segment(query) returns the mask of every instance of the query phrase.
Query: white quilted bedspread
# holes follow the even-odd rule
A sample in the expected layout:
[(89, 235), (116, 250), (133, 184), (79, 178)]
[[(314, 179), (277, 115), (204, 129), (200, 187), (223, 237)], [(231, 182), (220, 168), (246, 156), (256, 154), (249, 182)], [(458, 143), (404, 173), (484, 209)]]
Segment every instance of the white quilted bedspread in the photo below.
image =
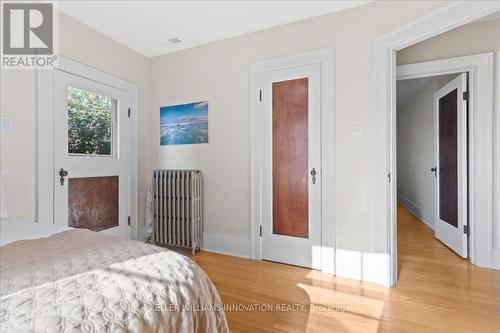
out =
[(0, 247), (0, 332), (7, 332), (229, 332), (218, 293), (212, 283), (198, 265), (191, 260), (172, 251), (134, 241), (124, 240), (85, 230), (76, 229), (59, 233), (49, 237), (35, 240), (22, 240)]

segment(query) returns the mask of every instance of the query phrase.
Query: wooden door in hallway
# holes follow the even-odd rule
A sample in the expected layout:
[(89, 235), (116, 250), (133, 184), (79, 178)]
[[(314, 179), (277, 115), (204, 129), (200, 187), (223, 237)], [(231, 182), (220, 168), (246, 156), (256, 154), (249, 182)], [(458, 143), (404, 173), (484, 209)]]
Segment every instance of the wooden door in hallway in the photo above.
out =
[(467, 89), (467, 74), (461, 74), (434, 94), (435, 115), (436, 157), (436, 166), (433, 170), (436, 176), (435, 191), (436, 195), (435, 214), (435, 233), (436, 237), (465, 259), (468, 255), (467, 242), (468, 231), (467, 200), (467, 184), (468, 180), (467, 173), (467, 97), (465, 93)]

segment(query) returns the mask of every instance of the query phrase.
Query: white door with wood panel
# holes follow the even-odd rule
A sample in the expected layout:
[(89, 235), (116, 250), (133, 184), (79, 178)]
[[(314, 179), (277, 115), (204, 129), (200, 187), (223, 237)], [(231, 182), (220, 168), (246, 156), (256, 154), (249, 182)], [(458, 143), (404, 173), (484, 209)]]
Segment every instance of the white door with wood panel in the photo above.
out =
[(90, 229), (125, 238), (130, 238), (131, 169), (131, 128), (129, 114), (130, 96), (123, 90), (58, 70), (54, 70), (54, 195), (54, 223), (65, 226)]
[(321, 66), (317, 63), (267, 71), (260, 74), (261, 94), (264, 115), (263, 146), (262, 184), (264, 184), (262, 196), (262, 259), (292, 264), (321, 270), (321, 127)]
[(467, 107), (467, 74), (461, 74), (434, 94), (435, 115), (436, 161), (436, 167), (431, 169), (435, 176), (435, 236), (455, 252), (464, 258), (468, 257), (468, 203), (467, 199), (468, 193), (468, 171), (467, 128), (468, 124)]

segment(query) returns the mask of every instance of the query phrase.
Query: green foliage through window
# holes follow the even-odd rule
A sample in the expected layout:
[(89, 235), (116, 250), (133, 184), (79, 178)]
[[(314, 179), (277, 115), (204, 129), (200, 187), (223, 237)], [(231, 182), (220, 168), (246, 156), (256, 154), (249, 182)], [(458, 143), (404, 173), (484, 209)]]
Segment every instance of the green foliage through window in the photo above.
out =
[(68, 134), (69, 154), (76, 154), (111, 155), (112, 151), (112, 98), (101, 96), (78, 88), (68, 87)]

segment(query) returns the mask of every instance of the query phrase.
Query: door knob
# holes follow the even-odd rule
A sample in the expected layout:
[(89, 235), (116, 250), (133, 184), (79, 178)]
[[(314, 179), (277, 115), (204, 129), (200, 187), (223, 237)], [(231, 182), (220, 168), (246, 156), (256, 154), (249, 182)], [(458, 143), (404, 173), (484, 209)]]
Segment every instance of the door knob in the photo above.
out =
[(433, 167), (430, 169), (432, 173), (433, 171), (434, 173), (435, 179), (437, 176), (437, 167)]
[(316, 180), (316, 176), (317, 172), (316, 172), (315, 168), (312, 168), (311, 172), (310, 173), (312, 177), (312, 183), (315, 184)]
[(68, 174), (69, 173), (65, 170), (61, 168), (59, 172), (60, 179), (60, 183), (62, 187), (64, 184), (65, 178)]

